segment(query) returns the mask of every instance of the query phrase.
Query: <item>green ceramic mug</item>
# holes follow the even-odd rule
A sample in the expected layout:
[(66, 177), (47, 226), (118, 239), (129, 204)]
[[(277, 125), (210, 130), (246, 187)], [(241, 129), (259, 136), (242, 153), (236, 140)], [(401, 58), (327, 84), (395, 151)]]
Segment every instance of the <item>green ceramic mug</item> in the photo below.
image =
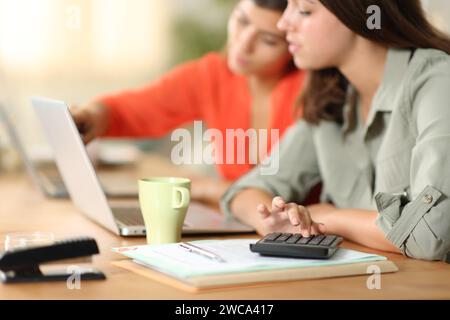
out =
[(182, 229), (190, 201), (190, 189), (191, 183), (190, 179), (170, 177), (159, 177), (157, 178), (143, 179), (139, 181), (139, 199), (141, 211), (144, 219), (148, 244), (176, 243), (181, 241), (181, 237)]

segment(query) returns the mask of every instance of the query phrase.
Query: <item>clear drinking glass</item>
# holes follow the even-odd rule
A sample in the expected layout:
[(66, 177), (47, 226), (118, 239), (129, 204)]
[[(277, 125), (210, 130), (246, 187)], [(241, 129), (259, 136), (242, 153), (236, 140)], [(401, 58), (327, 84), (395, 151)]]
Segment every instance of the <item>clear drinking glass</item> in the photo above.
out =
[(30, 247), (36, 247), (48, 245), (54, 243), (55, 238), (53, 233), (47, 232), (32, 232), (28, 233), (15, 233), (7, 234), (5, 238), (4, 249), (6, 251), (29, 248)]

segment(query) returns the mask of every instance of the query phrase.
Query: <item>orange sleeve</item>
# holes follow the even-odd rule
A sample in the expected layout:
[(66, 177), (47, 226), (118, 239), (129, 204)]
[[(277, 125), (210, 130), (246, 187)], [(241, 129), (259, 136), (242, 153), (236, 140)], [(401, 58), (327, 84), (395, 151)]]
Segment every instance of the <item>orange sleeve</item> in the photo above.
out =
[(148, 137), (157, 138), (163, 136), (172, 130), (194, 120), (203, 120), (204, 114), (203, 110), (212, 103), (210, 101), (214, 95), (212, 91), (215, 86), (211, 84), (215, 79), (215, 72), (219, 67), (222, 59), (219, 54), (209, 54), (201, 59), (181, 65), (158, 80), (143, 88), (131, 91), (127, 91), (114, 95), (104, 97), (98, 100), (108, 108), (110, 116), (110, 124), (106, 137), (128, 137), (141, 138)]

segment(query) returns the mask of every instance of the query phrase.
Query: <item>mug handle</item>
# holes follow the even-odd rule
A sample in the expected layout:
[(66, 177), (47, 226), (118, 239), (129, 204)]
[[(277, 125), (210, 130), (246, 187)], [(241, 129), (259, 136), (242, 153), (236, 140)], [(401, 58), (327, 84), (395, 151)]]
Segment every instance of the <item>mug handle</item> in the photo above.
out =
[[(188, 206), (190, 202), (190, 193), (188, 189), (183, 187), (174, 187), (173, 190), (173, 198), (172, 205), (173, 209), (180, 209)], [(177, 192), (181, 194), (181, 199), (180, 203), (177, 204), (176, 201), (177, 197), (176, 196)]]

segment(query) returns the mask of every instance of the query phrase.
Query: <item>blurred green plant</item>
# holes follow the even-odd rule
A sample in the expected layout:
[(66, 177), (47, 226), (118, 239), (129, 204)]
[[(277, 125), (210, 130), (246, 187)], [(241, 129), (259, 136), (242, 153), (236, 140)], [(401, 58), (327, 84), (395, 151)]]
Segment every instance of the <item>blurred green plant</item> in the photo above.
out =
[[(168, 70), (183, 62), (199, 58), (205, 54), (212, 51), (220, 51), (225, 47), (227, 36), (227, 25), (229, 16), (234, 6), (238, 0), (173, 0), (176, 7), (176, 13), (172, 27), (173, 39), (173, 51), (171, 55)], [(142, 140), (139, 141), (133, 140), (135, 144), (144, 152), (157, 152), (162, 155), (169, 157), (171, 152), (172, 146), (170, 134), (160, 139)]]
[(175, 51), (172, 58), (173, 65), (174, 64), (198, 58), (210, 51), (220, 51), (225, 47), (227, 36), (227, 26), (228, 18), (237, 0), (208, 0), (204, 1), (198, 0), (187, 0), (192, 1), (197, 5), (192, 5), (191, 10), (184, 11), (180, 9), (173, 27), (174, 37), (174, 45)]

